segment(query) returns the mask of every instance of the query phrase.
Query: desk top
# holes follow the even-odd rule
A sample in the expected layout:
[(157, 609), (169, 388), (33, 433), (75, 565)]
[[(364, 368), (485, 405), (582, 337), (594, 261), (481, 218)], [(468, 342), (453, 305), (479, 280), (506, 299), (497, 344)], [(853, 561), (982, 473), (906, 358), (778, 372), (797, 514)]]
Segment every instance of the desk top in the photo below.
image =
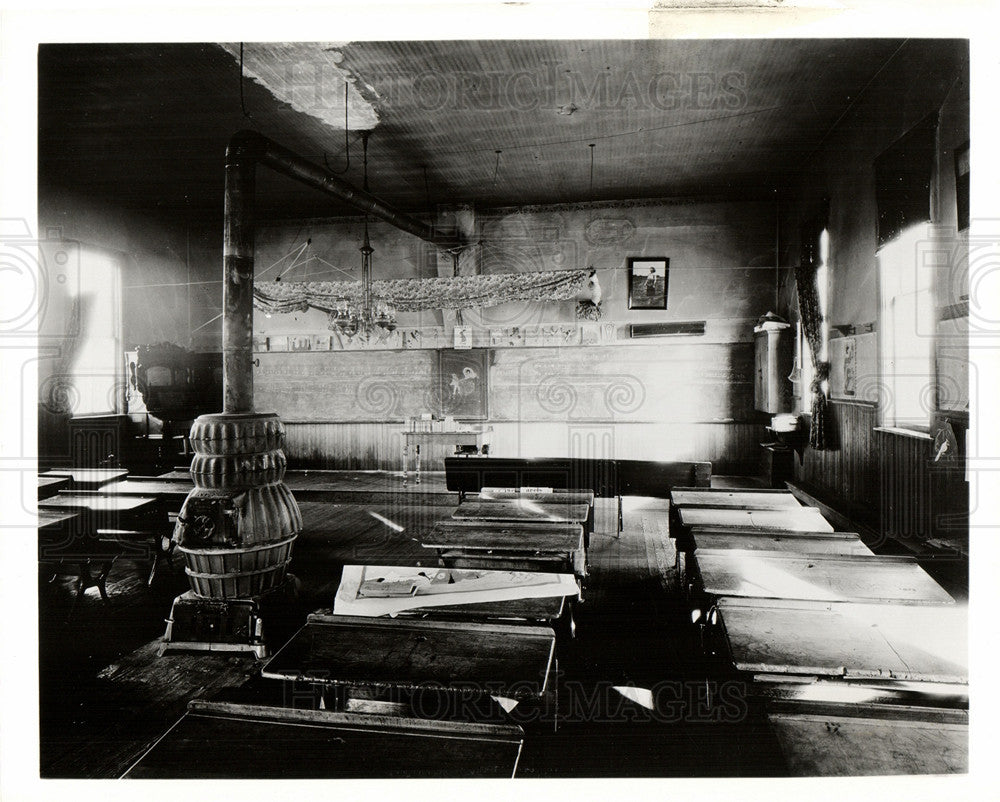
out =
[(184, 499), (195, 486), (189, 482), (171, 481), (141, 480), (128, 479), (105, 485), (99, 489), (100, 495), (111, 496), (152, 496)]
[(959, 683), (968, 682), (968, 611), (965, 605), (931, 605), (835, 603), (723, 598), (716, 605), (722, 619), (734, 665), (741, 671), (795, 675), (836, 676), (858, 679), (886, 679)]
[(683, 526), (696, 526), (703, 525), (786, 531), (822, 531), (833, 532), (833, 528), (816, 508), (809, 507), (781, 510), (751, 510), (680, 507), (677, 512)]
[(80, 519), (80, 512), (39, 509), (37, 513), (38, 527), (38, 531), (49, 531), (58, 530), (70, 523)]
[(560, 504), (586, 504), (592, 508), (596, 496), (592, 490), (554, 490), (550, 492), (523, 491), (515, 488), (483, 487), (475, 500), (482, 502), (526, 501)]
[(539, 552), (562, 553), (581, 550), (583, 546), (583, 530), (581, 524), (564, 522), (485, 522), (457, 520), (436, 522), (433, 531), (421, 537), (421, 544), (428, 548), (447, 548), (505, 550), (518, 552), (535, 551)]
[(477, 444), (488, 443), (491, 437), (492, 429), (488, 428), (483, 430), (431, 431), (413, 431), (405, 430), (401, 433), (407, 442), (418, 442), (422, 440), (430, 442), (437, 441), (447, 444)]
[(724, 508), (746, 510), (768, 510), (801, 509), (803, 505), (790, 493), (757, 493), (732, 490), (705, 492), (698, 490), (675, 490), (670, 493), (671, 503), (679, 507)]
[(48, 498), (69, 486), (70, 481), (69, 477), (43, 476), (39, 475), (37, 480), (38, 486), (38, 499)]
[(914, 559), (908, 557), (866, 556), (828, 556), (741, 550), (715, 551), (700, 549), (694, 553), (702, 590), (711, 596), (745, 597), (826, 601), (882, 602), (889, 601), (907, 604), (954, 604), (953, 598), (925, 572)]
[(263, 666), (262, 675), (267, 678), (305, 680), (332, 685), (390, 687), (412, 690), (423, 688), (482, 688), (485, 693), (524, 699), (546, 692), (556, 636), (548, 627), (345, 616), (310, 615), (306, 625)]
[(839, 706), (830, 705), (818, 712), (768, 712), (768, 719), (786, 762), (790, 776), (823, 776), (910, 775), (964, 773), (968, 772), (968, 752), (969, 734), (966, 714), (957, 711), (907, 710), (873, 710), (877, 706), (865, 705), (861, 710), (847, 704)]
[(90, 495), (67, 493), (61, 493), (53, 497), (38, 501), (38, 508), (78, 510), (88, 510), (94, 512), (135, 512), (144, 511), (153, 507), (157, 499), (145, 496), (111, 496), (95, 494)]
[(721, 550), (776, 551), (803, 554), (844, 555), (872, 555), (873, 553), (861, 540), (857, 535), (847, 536), (843, 533), (831, 533), (827, 535), (820, 533), (801, 535), (797, 533), (784, 533), (757, 531), (726, 533), (715, 533), (707, 532), (695, 527), (690, 535), (694, 549)]
[(204, 702), (191, 702), (189, 711), (124, 775), (128, 778), (183, 779), (402, 779), (425, 777), (513, 777), (524, 733), (514, 725), (469, 723), (352, 713)]
[(71, 468), (67, 469), (53, 469), (40, 474), (40, 477), (57, 477), (70, 479), (73, 487), (78, 489), (99, 487), (105, 484), (125, 478), (129, 472), (125, 469), (81, 468)]
[(555, 522), (568, 522), (581, 523), (586, 522), (589, 516), (589, 505), (582, 503), (551, 503), (526, 499), (505, 499), (488, 501), (466, 500), (459, 504), (452, 517), (458, 520)]

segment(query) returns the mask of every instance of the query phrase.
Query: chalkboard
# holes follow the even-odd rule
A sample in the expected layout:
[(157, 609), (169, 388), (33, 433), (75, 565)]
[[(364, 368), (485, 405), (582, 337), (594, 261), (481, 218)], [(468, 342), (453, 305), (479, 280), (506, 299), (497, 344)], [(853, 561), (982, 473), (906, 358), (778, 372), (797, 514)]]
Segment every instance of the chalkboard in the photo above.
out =
[[(373, 421), (399, 421), (430, 412), (452, 414), (459, 419), (538, 422), (560, 421), (697, 422), (753, 421), (753, 347), (752, 343), (714, 344), (680, 340), (639, 345), (634, 343), (596, 348), (530, 348), (460, 351), (263, 352), (256, 355), (261, 364), (255, 370), (255, 406), (262, 411), (277, 411), (285, 420), (354, 422)], [(460, 390), (468, 368), (476, 374), (474, 391), (460, 396), (452, 391), (451, 374), (457, 376)]]
[(753, 346), (749, 343), (725, 344), (693, 344), (689, 340), (642, 345), (633, 344), (598, 348), (497, 349), (490, 372), (490, 418), (499, 421), (615, 421), (648, 422), (742, 421), (753, 420)]
[(358, 422), (367, 421), (399, 421), (433, 411), (437, 402), (436, 384), (437, 351), (411, 351), (303, 352), (259, 353), (255, 357), (260, 363), (254, 372), (254, 404), (259, 411), (276, 411), (285, 420)]

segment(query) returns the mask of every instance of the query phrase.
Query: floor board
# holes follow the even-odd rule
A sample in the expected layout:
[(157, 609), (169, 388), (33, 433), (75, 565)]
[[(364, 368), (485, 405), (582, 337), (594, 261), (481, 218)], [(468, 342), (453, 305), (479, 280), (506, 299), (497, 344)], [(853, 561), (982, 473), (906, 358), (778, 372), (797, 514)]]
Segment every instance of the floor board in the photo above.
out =
[[(519, 774), (527, 777), (760, 775), (780, 772), (777, 747), (757, 716), (741, 714), (726, 722), (704, 705), (705, 683), (714, 681), (696, 657), (694, 634), (677, 589), (664, 500), (626, 498), (623, 533), (618, 538), (615, 500), (598, 499), (585, 601), (576, 606), (577, 639), (561, 639), (557, 647), (559, 727), (546, 720), (528, 720)], [(143, 582), (149, 565), (140, 560), (119, 560), (107, 582), (112, 604), (106, 606), (94, 591), (87, 593), (67, 623), (71, 586), (67, 579), (40, 585), (41, 769), (44, 777), (112, 777), (122, 773), (151, 739), (177, 719), (190, 697), (252, 699), (279, 691), (256, 675), (257, 667), (251, 657), (173, 654), (156, 658), (154, 650), (173, 598), (188, 588), (179, 559), (172, 570), (161, 570), (150, 589)], [(289, 600), (266, 621), (268, 639), (278, 646), (291, 636), (311, 610), (331, 605), (344, 563), (432, 565), (435, 557), (415, 539), (451, 513), (454, 505), (429, 503), (407, 492), (378, 503), (300, 502), (305, 527), (295, 544), (291, 569), (299, 583), (297, 600)], [(627, 700), (613, 687), (631, 686), (654, 689), (670, 714), (652, 714)]]

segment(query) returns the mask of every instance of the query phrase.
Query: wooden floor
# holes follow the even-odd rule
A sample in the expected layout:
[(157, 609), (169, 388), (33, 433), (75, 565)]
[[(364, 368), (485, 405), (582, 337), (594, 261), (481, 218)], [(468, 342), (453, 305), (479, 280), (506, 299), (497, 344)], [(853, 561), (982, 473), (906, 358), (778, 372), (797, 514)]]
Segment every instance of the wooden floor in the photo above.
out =
[[(731, 705), (711, 708), (705, 704), (706, 687), (729, 682), (729, 677), (697, 659), (693, 631), (676, 587), (673, 548), (667, 532), (666, 501), (650, 499), (626, 499), (624, 533), (617, 539), (614, 499), (598, 499), (590, 555), (591, 571), (584, 602), (577, 607), (577, 639), (562, 638), (557, 646), (559, 728), (548, 721), (525, 722), (526, 738), (518, 774), (524, 777), (773, 775), (782, 771), (775, 742), (758, 711), (744, 707), (739, 688), (729, 687)], [(91, 590), (67, 623), (70, 595), (67, 579), (40, 585), (41, 773), (43, 777), (114, 777), (120, 775), (154, 738), (175, 720), (191, 697), (255, 701), (274, 690), (273, 682), (255, 677), (260, 666), (250, 657), (174, 654), (156, 658), (154, 640), (161, 635), (172, 598), (188, 588), (182, 567), (160, 572), (151, 589), (144, 586), (145, 565), (138, 561), (119, 561), (109, 581), (110, 608)], [(279, 600), (267, 619), (269, 641), (278, 646), (291, 636), (311, 610), (331, 605), (344, 563), (430, 565), (434, 559), (414, 538), (453, 511), (453, 505), (427, 503), (436, 496), (402, 492), (384, 503), (301, 502), (305, 527), (295, 545), (292, 569), (299, 582), (298, 599)], [(653, 689), (665, 714), (653, 716), (623, 698), (614, 685)]]

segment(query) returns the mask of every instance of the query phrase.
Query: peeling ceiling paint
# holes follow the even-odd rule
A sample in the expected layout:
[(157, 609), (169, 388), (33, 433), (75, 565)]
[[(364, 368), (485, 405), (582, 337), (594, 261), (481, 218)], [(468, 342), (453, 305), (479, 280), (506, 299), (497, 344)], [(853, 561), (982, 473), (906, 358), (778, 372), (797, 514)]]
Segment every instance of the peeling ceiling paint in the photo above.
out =
[[(309, 115), (338, 130), (345, 130), (345, 86), (347, 91), (347, 105), (346, 128), (353, 131), (374, 129), (380, 121), (373, 105), (359, 91), (356, 77), (339, 66), (343, 59), (342, 48), (348, 43), (329, 43), (304, 42), (300, 43), (244, 43), (243, 48), (243, 69), (245, 75), (265, 88), (278, 100), (288, 104), (297, 111)], [(240, 43), (225, 43), (222, 48), (239, 63)], [(365, 83), (363, 90), (372, 96), (374, 90)]]

